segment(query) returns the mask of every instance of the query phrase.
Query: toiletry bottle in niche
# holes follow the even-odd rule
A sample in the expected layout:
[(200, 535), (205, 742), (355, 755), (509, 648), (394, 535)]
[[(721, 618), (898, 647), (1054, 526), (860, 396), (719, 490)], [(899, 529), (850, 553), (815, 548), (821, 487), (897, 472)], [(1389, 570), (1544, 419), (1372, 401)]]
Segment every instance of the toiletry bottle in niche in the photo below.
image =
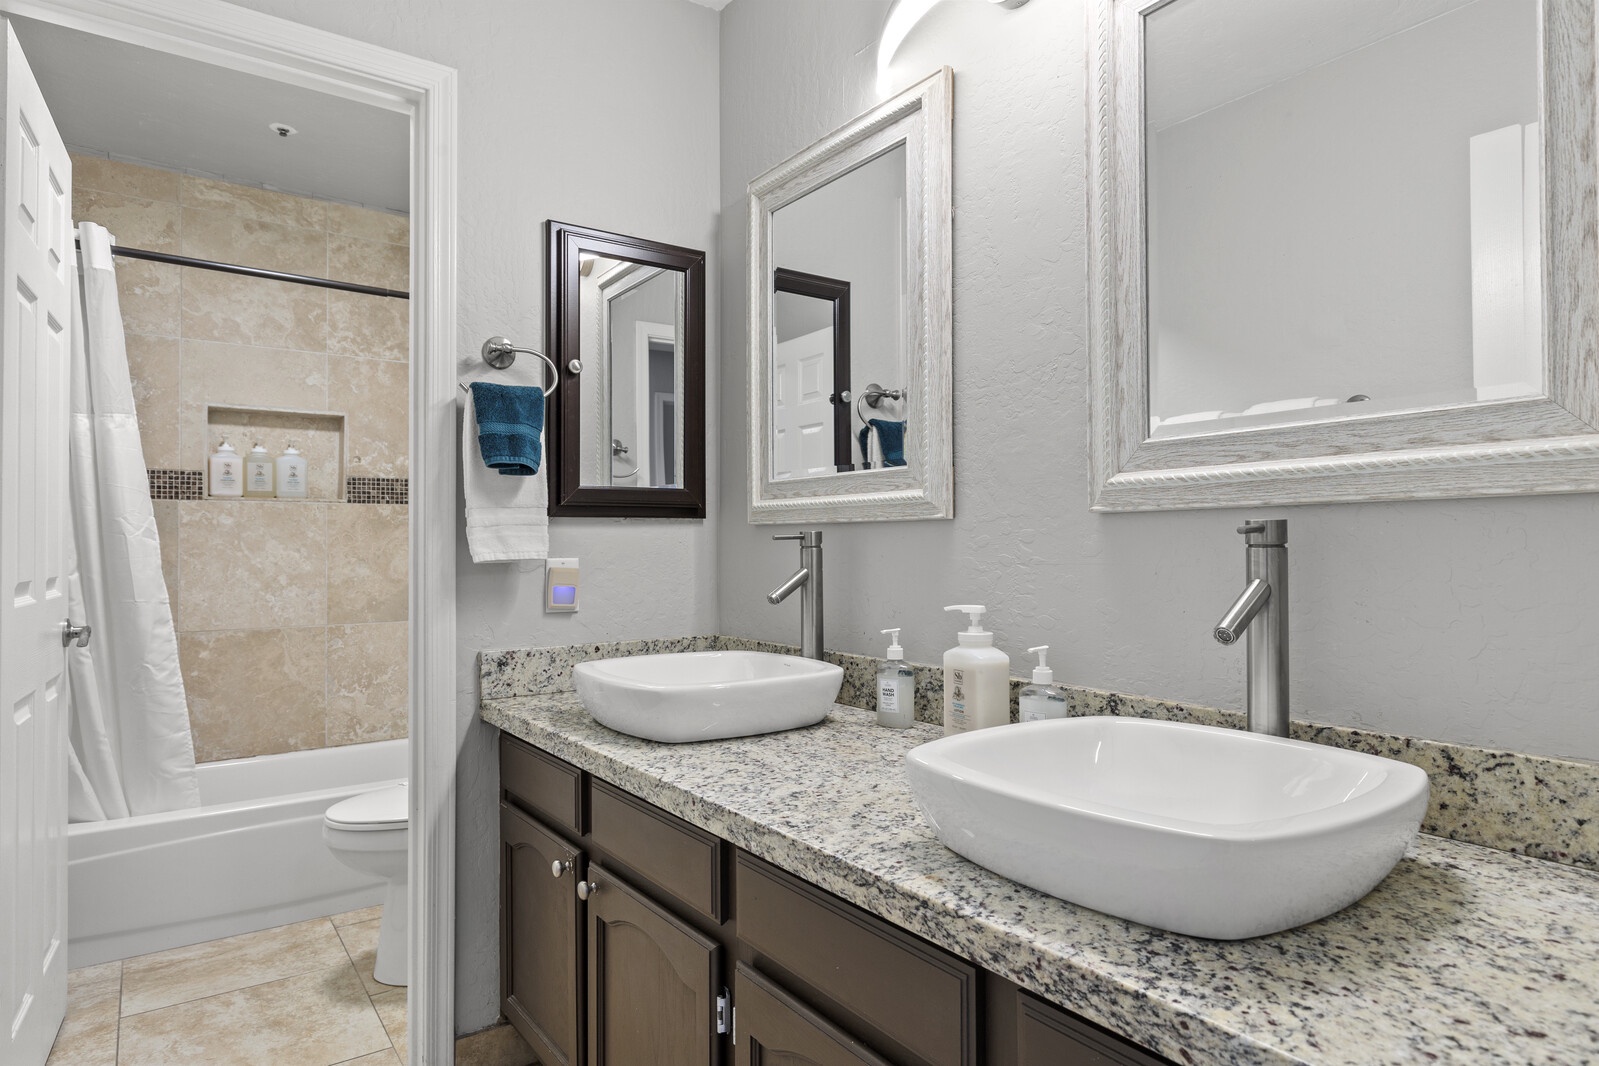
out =
[(1053, 685), (1054, 677), (1052, 669), (1048, 667), (1046, 658), (1049, 645), (1028, 648), (1029, 653), (1038, 654), (1038, 664), (1032, 672), (1032, 682), (1021, 690), (1019, 698), (1019, 720), (1023, 722), (1065, 718), (1067, 710), (1065, 693)]
[(887, 653), (887, 660), (877, 673), (877, 725), (901, 730), (914, 723), (914, 676), (911, 667), (904, 662), (903, 649), (899, 643), (899, 627), (880, 631), (891, 638)]
[(1008, 655), (993, 646), (993, 634), (981, 628), (981, 619), (987, 608), (981, 605), (958, 605), (946, 607), (946, 611), (966, 613), (970, 617), (971, 627), (958, 634), (958, 646), (947, 651), (944, 656), (944, 723), (946, 735), (1006, 724), (1010, 719)]
[(244, 481), (243, 462), (233, 447), (224, 439), (209, 460), (209, 492), (212, 497), (239, 497), (243, 495)]
[(261, 442), (257, 441), (244, 459), (244, 496), (251, 498), (270, 498), (274, 496), (274, 460)]
[(305, 499), (307, 495), (307, 462), (291, 440), (283, 453), (276, 460), (276, 496), (282, 499)]

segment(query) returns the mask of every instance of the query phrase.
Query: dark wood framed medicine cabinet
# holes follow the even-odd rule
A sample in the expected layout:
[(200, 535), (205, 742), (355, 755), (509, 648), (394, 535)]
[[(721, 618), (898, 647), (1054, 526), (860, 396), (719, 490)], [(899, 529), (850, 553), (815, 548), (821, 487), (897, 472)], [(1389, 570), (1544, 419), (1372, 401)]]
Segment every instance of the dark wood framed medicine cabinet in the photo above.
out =
[(549, 506), (550, 516), (705, 518), (706, 513), (705, 308), (705, 252), (551, 220), (546, 223), (546, 349), (561, 373), (557, 401), (551, 404), (551, 440), (555, 442)]

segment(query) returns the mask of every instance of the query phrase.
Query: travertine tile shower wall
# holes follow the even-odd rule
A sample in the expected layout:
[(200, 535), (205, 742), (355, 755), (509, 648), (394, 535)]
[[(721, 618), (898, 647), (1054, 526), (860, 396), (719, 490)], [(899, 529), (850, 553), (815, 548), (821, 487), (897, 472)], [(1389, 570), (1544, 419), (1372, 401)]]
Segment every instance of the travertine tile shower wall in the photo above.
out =
[[(118, 284), (145, 458), (152, 478), (165, 575), (172, 600), (197, 757), (202, 762), (406, 736), (408, 317), (406, 301), (119, 258)], [(408, 221), (394, 215), (82, 155), (73, 155), (73, 217), (105, 225), (121, 245), (404, 290), (408, 288)], [(204, 500), (204, 461), (215, 445), (207, 405), (343, 414), (345, 479), (340, 481), (337, 433), (264, 417), (259, 423), (262, 440), (275, 455), (295, 435), (309, 460), (310, 501)], [(252, 444), (247, 431), (231, 441), (241, 453)]]

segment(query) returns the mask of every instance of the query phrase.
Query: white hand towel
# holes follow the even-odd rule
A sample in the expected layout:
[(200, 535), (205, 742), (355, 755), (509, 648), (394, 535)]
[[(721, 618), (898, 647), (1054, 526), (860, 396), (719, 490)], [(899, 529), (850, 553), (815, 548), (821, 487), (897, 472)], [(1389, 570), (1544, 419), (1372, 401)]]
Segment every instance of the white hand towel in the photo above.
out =
[(549, 550), (547, 486), (545, 470), (549, 457), (546, 447), (538, 472), (529, 476), (505, 476), (483, 464), (477, 438), (477, 423), (472, 396), (468, 391), (464, 411), (462, 437), (463, 484), (465, 496), (467, 541), (474, 563), (527, 559), (547, 559)]

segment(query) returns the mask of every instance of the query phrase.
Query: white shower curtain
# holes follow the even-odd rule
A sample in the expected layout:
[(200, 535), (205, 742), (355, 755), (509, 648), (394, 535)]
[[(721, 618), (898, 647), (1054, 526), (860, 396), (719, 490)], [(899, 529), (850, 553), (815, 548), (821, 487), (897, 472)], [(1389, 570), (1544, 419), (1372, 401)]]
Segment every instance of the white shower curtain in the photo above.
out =
[(68, 587), (71, 619), (93, 627), (91, 645), (67, 657), (70, 716), (69, 820), (90, 821), (199, 806), (194, 753), (177, 645), (134, 404), (108, 231), (94, 223), (79, 224), (78, 284), (74, 290), (71, 354), (70, 495), (76, 561)]

